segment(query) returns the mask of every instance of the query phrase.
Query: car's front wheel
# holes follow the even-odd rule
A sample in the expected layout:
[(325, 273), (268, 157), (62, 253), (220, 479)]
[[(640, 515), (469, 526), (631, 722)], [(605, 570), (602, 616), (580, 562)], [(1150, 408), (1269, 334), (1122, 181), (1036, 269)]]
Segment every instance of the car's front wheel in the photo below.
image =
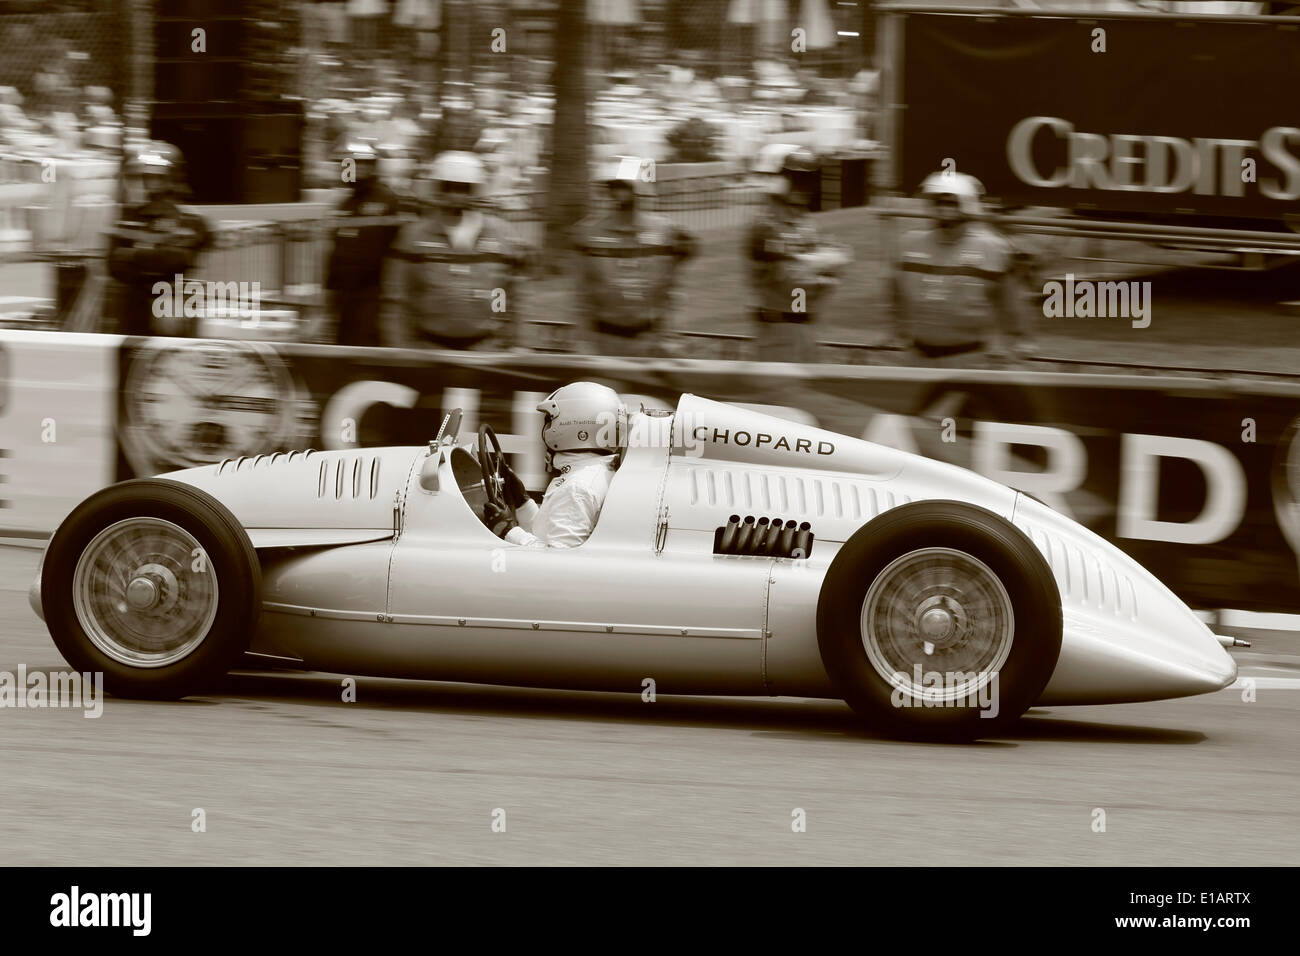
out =
[(900, 506), (873, 519), (850, 538), (834, 558), (823, 583), (818, 609), (818, 641), (826, 671), (846, 701), (874, 725), (899, 736), (950, 740), (973, 739), (1005, 729), (1038, 698), (1054, 670), (1060, 649), (1063, 622), (1059, 596), (1051, 570), (1033, 543), (1010, 522), (984, 509), (958, 502), (924, 501)]
[(149, 478), (116, 484), (88, 498), (64, 520), (49, 545), (41, 576), (41, 604), (50, 633), (63, 656), (77, 670), (103, 672), (106, 690), (119, 697), (178, 698), (207, 689), (231, 668), (246, 647), (261, 605), (260, 568), (248, 536), (232, 514), (211, 496), (184, 483)]

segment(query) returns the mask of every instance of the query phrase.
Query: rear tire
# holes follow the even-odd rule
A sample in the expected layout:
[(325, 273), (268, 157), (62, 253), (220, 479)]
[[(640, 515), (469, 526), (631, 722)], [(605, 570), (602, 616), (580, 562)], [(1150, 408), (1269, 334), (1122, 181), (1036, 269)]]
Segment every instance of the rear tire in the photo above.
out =
[(63, 521), (49, 545), (41, 576), (42, 610), (55, 644), (73, 669), (104, 673), (104, 687), (115, 696), (174, 700), (212, 687), (240, 659), (256, 624), (261, 608), (261, 576), (257, 556), (245, 531), (229, 510), (209, 494), (185, 484), (165, 479), (142, 479), (116, 484), (88, 498)]
[(874, 726), (900, 737), (942, 740), (971, 740), (1004, 730), (1037, 700), (1054, 670), (1060, 650), (1062, 621), (1059, 593), (1050, 569), (1034, 544), (1010, 522), (983, 508), (951, 501), (923, 501), (900, 506), (873, 519), (852, 536), (834, 558), (821, 588), (817, 619), (819, 647), (826, 671), (845, 700)]

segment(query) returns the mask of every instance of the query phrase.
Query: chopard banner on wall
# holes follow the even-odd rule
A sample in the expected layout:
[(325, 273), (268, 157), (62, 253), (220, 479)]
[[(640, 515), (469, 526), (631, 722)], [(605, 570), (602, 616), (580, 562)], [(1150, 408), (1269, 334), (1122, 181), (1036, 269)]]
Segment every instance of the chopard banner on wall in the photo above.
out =
[(617, 388), (630, 408), (672, 408), (683, 391), (751, 406), (776, 415), (959, 464), (1030, 493), (1124, 548), (1192, 605), (1300, 612), (1300, 440), (1300, 383), (1229, 383), (1195, 378), (742, 363), (700, 360), (658, 361), (516, 354), (454, 353), (163, 339), (127, 340), (120, 349), (117, 478), (124, 479), (234, 457), (291, 449), (423, 444), (433, 438), (447, 409), (463, 408), (462, 436), (470, 436), (482, 421), (492, 425), (529, 489), (545, 487), (537, 401), (563, 383), (588, 378)]
[(1148, 214), (1181, 214), (1275, 221), (1295, 212), (1300, 193), (1300, 103), (1283, 92), (1300, 88), (1300, 61), (1295, 52), (1300, 20), (1283, 18), (1248, 20), (1216, 17), (984, 14), (914, 12), (894, 10), (890, 62), (896, 72), (894, 166), (897, 187), (910, 193), (931, 171), (948, 168), (978, 176), (990, 194), (1008, 203)]

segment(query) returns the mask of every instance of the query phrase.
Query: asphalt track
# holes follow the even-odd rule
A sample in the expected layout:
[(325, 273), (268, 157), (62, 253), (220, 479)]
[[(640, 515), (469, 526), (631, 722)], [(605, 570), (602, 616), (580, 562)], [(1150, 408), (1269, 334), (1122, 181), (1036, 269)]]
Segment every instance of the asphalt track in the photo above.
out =
[[(339, 676), (291, 672), (239, 673), (219, 695), (165, 704), (108, 699), (98, 720), (73, 709), (0, 709), (0, 863), (7, 864), (976, 864), (1296, 864), (1300, 859), (1296, 801), (1300, 794), (1300, 636), (1270, 632), (1236, 653), (1243, 677), (1256, 677), (1256, 701), (1245, 703), (1241, 687), (1178, 702), (1032, 710), (1008, 738), (963, 747), (893, 742), (864, 733), (840, 703), (786, 699), (699, 699), (606, 695), (361, 679), (356, 703), (342, 703)], [(38, 551), (0, 546), (0, 672), (66, 667), (25, 599)], [(795, 808), (806, 812), (806, 832), (791, 831)], [(205, 811), (206, 832), (192, 832), (194, 809)], [(493, 813), (504, 809), (505, 832), (492, 832)], [(1097, 808), (1105, 810), (1105, 832), (1094, 832)]]

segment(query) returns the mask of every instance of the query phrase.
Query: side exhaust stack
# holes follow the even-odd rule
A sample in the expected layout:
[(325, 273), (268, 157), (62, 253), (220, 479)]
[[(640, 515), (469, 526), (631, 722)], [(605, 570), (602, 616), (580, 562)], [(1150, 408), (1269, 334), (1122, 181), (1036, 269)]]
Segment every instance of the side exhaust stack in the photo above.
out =
[(729, 555), (769, 556), (783, 558), (806, 558), (810, 553), (814, 539), (810, 523), (778, 518), (731, 515), (726, 525), (715, 530), (714, 553)]

